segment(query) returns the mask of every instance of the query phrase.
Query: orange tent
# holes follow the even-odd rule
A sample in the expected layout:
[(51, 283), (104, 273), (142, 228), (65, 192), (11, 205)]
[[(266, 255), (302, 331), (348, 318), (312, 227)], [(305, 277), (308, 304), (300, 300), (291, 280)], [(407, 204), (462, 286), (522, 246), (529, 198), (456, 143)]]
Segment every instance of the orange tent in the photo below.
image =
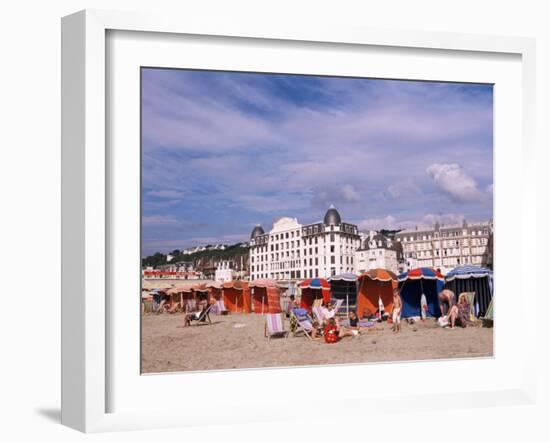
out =
[(373, 315), (379, 308), (379, 300), (381, 300), (384, 306), (384, 310), (387, 312), (391, 311), (393, 304), (393, 289), (397, 287), (397, 277), (393, 272), (383, 269), (374, 269), (359, 275), (358, 280), (357, 311), (358, 318), (362, 318), (365, 315)]
[(249, 286), (252, 290), (252, 299), (253, 309), (255, 313), (281, 313), (280, 296), (280, 288), (274, 280), (268, 279), (260, 279), (250, 282)]
[(237, 281), (224, 282), (222, 286), (222, 293), (223, 299), (226, 309), (232, 312), (236, 312), (251, 313), (251, 299), (249, 286), (247, 282), (237, 280)]

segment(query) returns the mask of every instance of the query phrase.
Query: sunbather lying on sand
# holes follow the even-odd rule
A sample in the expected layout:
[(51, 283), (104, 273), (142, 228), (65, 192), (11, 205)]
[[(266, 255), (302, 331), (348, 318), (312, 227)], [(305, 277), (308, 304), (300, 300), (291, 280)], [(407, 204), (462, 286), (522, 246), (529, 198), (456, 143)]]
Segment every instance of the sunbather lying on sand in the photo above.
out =
[(340, 338), (347, 336), (358, 336), (360, 332), (359, 320), (355, 311), (349, 311), (349, 326), (341, 327), (340, 326), (339, 333)]

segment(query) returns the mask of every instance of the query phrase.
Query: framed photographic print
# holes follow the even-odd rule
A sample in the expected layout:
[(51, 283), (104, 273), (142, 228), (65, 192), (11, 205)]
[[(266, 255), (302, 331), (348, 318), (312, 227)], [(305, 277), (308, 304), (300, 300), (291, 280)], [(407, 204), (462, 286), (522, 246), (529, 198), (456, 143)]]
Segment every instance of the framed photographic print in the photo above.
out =
[[(274, 27), (235, 23), (226, 25), (105, 11), (85, 11), (63, 19), (63, 423), (83, 431), (194, 425), (314, 416), (329, 398), (307, 398), (300, 410), (287, 406), (289, 384), (309, 392), (328, 381), (339, 384), (348, 379), (354, 384), (335, 399), (353, 405), (353, 415), (446, 403), (453, 407), (531, 402), (533, 392), (531, 326), (513, 327), (525, 318), (520, 306), (533, 283), (516, 264), (530, 249), (523, 241), (510, 245), (509, 237), (524, 237), (534, 221), (533, 177), (508, 178), (532, 160), (533, 43), (530, 39), (340, 28)], [(405, 379), (397, 385), (383, 379)], [(211, 408), (211, 395), (219, 406)]]

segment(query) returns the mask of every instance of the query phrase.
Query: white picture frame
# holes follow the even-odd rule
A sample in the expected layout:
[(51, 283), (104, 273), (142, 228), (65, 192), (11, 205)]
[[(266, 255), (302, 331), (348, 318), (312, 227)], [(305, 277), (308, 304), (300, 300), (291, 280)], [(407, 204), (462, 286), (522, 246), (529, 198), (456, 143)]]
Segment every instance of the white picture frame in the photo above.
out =
[[(62, 350), (62, 423), (78, 430), (88, 432), (175, 426), (207, 425), (212, 416), (201, 420), (199, 408), (196, 416), (187, 414), (183, 410), (167, 412), (155, 411), (109, 412), (108, 395), (111, 387), (108, 374), (111, 355), (107, 335), (111, 320), (107, 298), (110, 231), (107, 226), (110, 215), (110, 205), (106, 123), (108, 86), (106, 82), (107, 45), (106, 36), (109, 31), (134, 31), (170, 34), (249, 38), (293, 42), (330, 43), (376, 46), (380, 48), (433, 49), (444, 51), (466, 51), (482, 55), (491, 53), (521, 56), (522, 92), (521, 155), (525, 168), (529, 168), (534, 159), (535, 41), (527, 38), (349, 28), (344, 26), (318, 26), (310, 23), (302, 27), (281, 24), (249, 23), (245, 21), (221, 23), (189, 17), (168, 17), (149, 14), (88, 10), (65, 17), (62, 22)], [(533, 403), (535, 396), (535, 330), (533, 325), (524, 330), (527, 340), (520, 384), (499, 389), (449, 392), (414, 397), (417, 409), (442, 409), (437, 404), (453, 402), (453, 407), (485, 406)], [(521, 234), (525, 237), (535, 223), (535, 177), (524, 174), (521, 192)], [(259, 409), (250, 400), (252, 393), (237, 406), (244, 411), (241, 422), (291, 418), (295, 417), (291, 410)], [(373, 406), (352, 396), (346, 400), (354, 404), (353, 414), (369, 413)], [(391, 396), (377, 399), (376, 409), (387, 410), (397, 408)], [(528, 262), (523, 257), (534, 254), (534, 244), (526, 241), (521, 245), (520, 263)], [(523, 289), (533, 291), (534, 281), (527, 281)], [(227, 372), (216, 375), (225, 378), (238, 374)], [(292, 369), (301, 377), (304, 369)], [(527, 264), (523, 264), (520, 272), (527, 272)], [(349, 368), (357, 371), (361, 366)]]

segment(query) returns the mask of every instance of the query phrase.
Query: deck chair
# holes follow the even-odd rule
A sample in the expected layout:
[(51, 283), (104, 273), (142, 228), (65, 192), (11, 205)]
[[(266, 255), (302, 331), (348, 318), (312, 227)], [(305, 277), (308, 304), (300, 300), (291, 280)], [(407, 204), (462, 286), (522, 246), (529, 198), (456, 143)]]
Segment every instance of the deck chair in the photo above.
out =
[(268, 337), (268, 342), (272, 336), (283, 336), (288, 337), (288, 331), (285, 331), (283, 322), (282, 317), (280, 313), (272, 314), (269, 313), (265, 315), (266, 323), (265, 322), (264, 336)]
[(192, 313), (187, 315), (186, 319), (189, 320), (190, 324), (194, 322), (198, 323), (196, 324), (205, 323), (212, 324), (209, 314), (214, 305), (215, 304), (211, 304), (205, 309), (198, 312)]
[(314, 329), (313, 322), (311, 318), (308, 314), (307, 310), (300, 308), (293, 308), (291, 314), (291, 331), (293, 332), (293, 336), (296, 336), (297, 333), (301, 331), (310, 339), (313, 339), (312, 334)]
[(325, 321), (324, 322), (324, 317), (321, 306), (313, 306), (312, 308), (312, 312), (315, 318), (318, 322), (319, 324), (323, 324)]
[(317, 298), (313, 300), (312, 308), (318, 307), (322, 307), (323, 302), (323, 298)]

